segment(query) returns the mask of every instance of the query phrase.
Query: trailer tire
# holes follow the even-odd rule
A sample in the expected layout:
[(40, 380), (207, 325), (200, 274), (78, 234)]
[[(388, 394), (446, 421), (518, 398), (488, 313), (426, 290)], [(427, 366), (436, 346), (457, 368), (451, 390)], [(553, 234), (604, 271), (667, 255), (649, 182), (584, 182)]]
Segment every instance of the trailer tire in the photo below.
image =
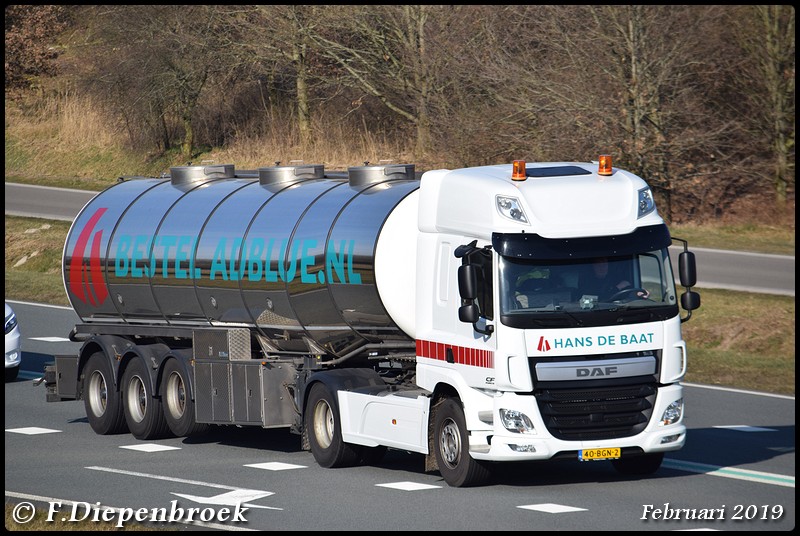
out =
[(342, 438), (340, 417), (334, 395), (325, 384), (318, 382), (312, 386), (307, 403), (305, 416), (307, 433), (312, 454), (319, 465), (326, 468), (343, 467), (355, 465), (359, 462), (362, 453), (361, 448), (344, 442)]
[(435, 454), (439, 470), (446, 483), (454, 487), (466, 487), (482, 485), (490, 478), (491, 472), (485, 463), (472, 458), (469, 453), (469, 437), (463, 410), (458, 400), (453, 398), (448, 398), (435, 408), (434, 425), (434, 442)]
[(135, 356), (128, 364), (123, 374), (121, 391), (125, 418), (128, 428), (134, 437), (140, 440), (148, 440), (166, 437), (171, 434), (165, 418), (161, 399), (155, 396), (150, 380), (150, 374), (143, 360)]
[(125, 420), (121, 394), (115, 390), (112, 370), (104, 352), (97, 352), (90, 356), (84, 368), (82, 392), (86, 414), (90, 425), (97, 435), (106, 435), (122, 433), (127, 432), (127, 425)]
[(613, 466), (620, 474), (627, 475), (649, 475), (655, 473), (660, 467), (664, 457), (664, 453), (652, 453), (633, 457), (615, 459), (611, 461)]
[(167, 360), (164, 367), (161, 385), (161, 397), (165, 419), (170, 430), (176, 437), (184, 437), (205, 432), (208, 428), (208, 424), (197, 423), (195, 419), (195, 404), (190, 392), (188, 379), (185, 370), (175, 358)]

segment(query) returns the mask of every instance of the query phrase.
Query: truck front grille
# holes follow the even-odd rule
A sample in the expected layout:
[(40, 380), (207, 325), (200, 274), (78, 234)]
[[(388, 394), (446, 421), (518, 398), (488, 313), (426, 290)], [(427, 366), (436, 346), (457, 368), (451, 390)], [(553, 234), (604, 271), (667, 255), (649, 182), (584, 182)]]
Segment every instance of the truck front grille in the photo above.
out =
[(556, 438), (566, 440), (591, 440), (612, 439), (636, 435), (645, 428), (650, 419), (657, 391), (656, 383), (639, 383), (631, 385), (618, 385), (606, 387), (573, 388), (547, 388), (535, 390), (535, 394), (542, 417), (549, 432)]

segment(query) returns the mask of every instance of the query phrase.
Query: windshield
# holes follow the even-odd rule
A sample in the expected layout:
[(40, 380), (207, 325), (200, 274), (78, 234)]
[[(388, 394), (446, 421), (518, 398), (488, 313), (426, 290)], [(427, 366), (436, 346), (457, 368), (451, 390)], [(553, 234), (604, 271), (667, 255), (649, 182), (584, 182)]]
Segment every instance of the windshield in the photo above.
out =
[(669, 319), (678, 314), (675, 286), (668, 251), (664, 249), (619, 256), (601, 256), (583, 259), (557, 259), (539, 260), (499, 256), (501, 323), (520, 328), (616, 325)]

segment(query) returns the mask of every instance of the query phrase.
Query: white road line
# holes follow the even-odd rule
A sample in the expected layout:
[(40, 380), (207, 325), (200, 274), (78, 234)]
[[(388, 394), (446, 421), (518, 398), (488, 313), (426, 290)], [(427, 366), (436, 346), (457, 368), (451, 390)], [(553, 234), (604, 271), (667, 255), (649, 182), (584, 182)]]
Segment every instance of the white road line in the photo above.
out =
[(587, 511), (587, 509), (551, 503), (543, 503), (541, 504), (534, 504), (517, 506), (517, 508), (525, 509), (549, 513), (566, 513), (582, 511)]
[[(203, 486), (214, 488), (230, 490), (243, 490), (244, 488), (193, 480), (182, 479), (180, 478), (131, 471), (95, 466), (89, 466), (84, 468), (86, 469), (112, 473), (151, 479)], [(262, 490), (251, 490), (250, 491), (259, 492)]]
[(377, 487), (384, 487), (388, 488), (401, 490), (406, 491), (415, 491), (431, 489), (436, 489), (441, 488), (441, 486), (431, 485), (406, 481), (404, 482), (400, 482), (380, 484), (376, 484)]
[(760, 396), (790, 400), (795, 400), (795, 396), (777, 394), (739, 389), (701, 384), (696, 384), (684, 382), (680, 384), (685, 387), (692, 387), (711, 390), (715, 390), (755, 395)]
[(171, 494), (197, 503), (204, 504), (218, 505), (235, 507), (238, 505), (253, 508), (276, 510), (284, 510), (280, 508), (252, 504), (251, 501), (275, 494), (271, 492), (261, 492), (250, 490), (244, 490), (238, 489), (236, 490), (227, 492), (209, 497), (173, 492)]
[(243, 466), (266, 470), (274, 471), (278, 471), (294, 469), (307, 468), (307, 466), (291, 464), (279, 462), (264, 462), (266, 463), (246, 464)]
[(124, 446), (120, 446), (119, 448), (133, 450), (137, 451), (150, 453), (157, 452), (161, 452), (173, 450), (181, 450), (181, 447), (175, 447), (166, 445), (162, 445), (151, 443), (147, 443), (145, 444), (140, 444)]
[(664, 459), (662, 466), (673, 469), (696, 473), (755, 482), (793, 488), (795, 487), (795, 477), (771, 473), (717, 466), (711, 465), (672, 459)]
[(51, 429), (46, 428), (36, 427), (23, 427), (25, 428), (8, 429), (4, 430), (7, 432), (28, 435), (35, 435), (53, 433), (59, 433), (63, 431), (59, 430)]
[[(188, 495), (171, 492), (173, 494), (197, 502), (201, 502), (205, 499), (210, 500), (209, 504), (223, 504), (215, 501), (223, 497), (229, 498), (233, 496), (247, 496), (255, 498), (261, 498), (274, 495), (274, 492), (229, 486), (200, 481), (197, 481), (159, 475), (95, 466), (89, 466), (84, 469), (94, 470), (137, 477), (187, 484), (230, 490), (228, 493), (209, 498), (203, 498), (198, 496)], [(243, 503), (244, 506), (277, 510), (282, 510), (282, 508), (268, 507), (253, 504)]]

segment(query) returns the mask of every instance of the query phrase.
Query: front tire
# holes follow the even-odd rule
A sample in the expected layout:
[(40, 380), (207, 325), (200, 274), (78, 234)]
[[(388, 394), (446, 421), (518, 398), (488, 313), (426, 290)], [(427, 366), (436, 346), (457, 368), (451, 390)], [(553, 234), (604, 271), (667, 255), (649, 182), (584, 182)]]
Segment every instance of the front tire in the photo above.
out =
[(121, 394), (115, 390), (113, 374), (109, 363), (103, 352), (97, 352), (88, 359), (84, 369), (82, 394), (86, 413), (90, 426), (98, 435), (105, 435), (123, 433), (127, 431), (122, 402)]
[(161, 398), (165, 419), (170, 430), (176, 437), (184, 437), (205, 432), (208, 428), (208, 424), (197, 423), (195, 419), (195, 403), (190, 394), (188, 378), (184, 368), (175, 358), (169, 360), (165, 363), (161, 385)]
[(624, 475), (649, 475), (655, 473), (660, 467), (664, 457), (664, 453), (655, 453), (626, 458), (621, 458), (612, 460), (613, 467), (620, 473)]
[(359, 447), (344, 442), (342, 438), (340, 417), (337, 410), (334, 394), (323, 383), (317, 383), (312, 386), (307, 403), (305, 416), (306, 428), (311, 451), (315, 459), (320, 466), (327, 468), (351, 466), (358, 463), (362, 453)]
[(452, 487), (464, 487), (477, 486), (486, 482), (491, 474), (487, 466), (483, 463), (472, 458), (469, 453), (469, 438), (463, 410), (457, 399), (447, 398), (435, 409), (434, 426), (434, 448), (439, 471), (446, 482)]
[(127, 367), (123, 375), (122, 386), (122, 396), (125, 418), (128, 428), (134, 437), (140, 440), (147, 440), (160, 438), (168, 436), (170, 432), (164, 416), (161, 400), (155, 397), (150, 380), (150, 375), (143, 360), (139, 358), (133, 358)]

